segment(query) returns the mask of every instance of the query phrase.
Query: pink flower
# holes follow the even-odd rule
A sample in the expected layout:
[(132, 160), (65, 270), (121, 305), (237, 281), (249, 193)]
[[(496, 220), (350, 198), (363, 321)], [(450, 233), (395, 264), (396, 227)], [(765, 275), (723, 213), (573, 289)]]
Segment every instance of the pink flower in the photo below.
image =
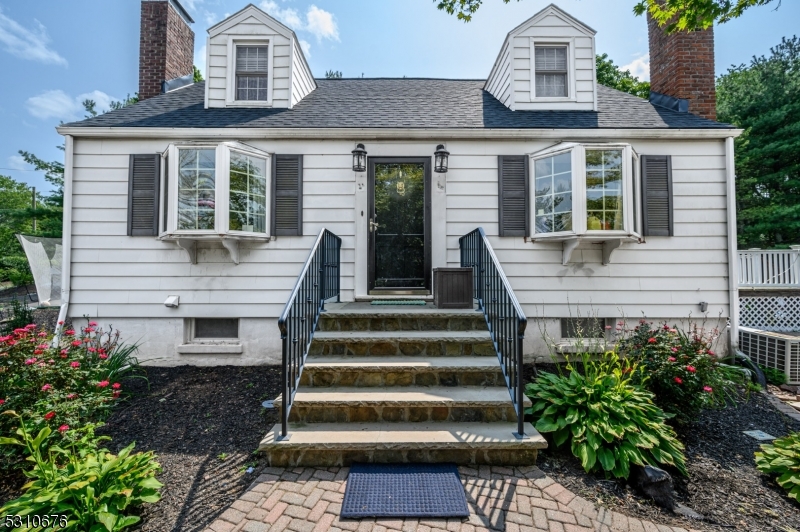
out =
[(35, 346), (38, 348), (36, 349), (48, 349), (49, 347), (49, 345), (45, 343)]
[(47, 391), (53, 388), (52, 387), (50, 384), (46, 384), (40, 389), (43, 391)]
[(66, 399), (70, 400), (76, 398), (78, 394), (72, 393), (66, 395)]
[(674, 347), (673, 348), (672, 346), (671, 351), (674, 353), (678, 352), (678, 348)]
[(655, 337), (652, 337), (648, 339), (648, 343), (656, 343), (657, 341)]
[(97, 386), (103, 388), (107, 387), (110, 383), (106, 380), (104, 380), (97, 383)]
[(50, 364), (52, 364), (56, 361), (52, 359), (48, 360), (49, 365)]
[(91, 338), (84, 338), (83, 342), (85, 343), (89, 343), (91, 342)]
[(55, 412), (51, 411), (44, 415), (44, 419), (49, 421), (50, 420), (55, 416)]
[(606, 330), (611, 330), (612, 328), (612, 326), (608, 325), (606, 326), (605, 327)]
[(90, 347), (86, 350), (93, 353), (97, 351), (96, 350), (94, 347)]
[(709, 393), (713, 392), (713, 388), (709, 386), (704, 386), (703, 389), (703, 391)]
[(708, 350), (707, 352), (709, 355), (714, 356), (715, 354), (715, 352), (711, 350)]
[(8, 340), (7, 343), (10, 346), (16, 345), (17, 342), (14, 340)]
[(668, 360), (670, 362), (675, 362), (676, 360), (676, 358), (674, 357), (669, 357)]
[(37, 359), (35, 358), (32, 358), (25, 360), (25, 362), (26, 365), (31, 365), (35, 363), (36, 363)]
[(69, 426), (65, 424), (65, 425), (60, 426), (58, 429), (59, 432), (63, 434), (65, 432), (69, 430)]
[(115, 399), (120, 397), (121, 391), (116, 391), (114, 392), (113, 393), (113, 398), (115, 398)]
[(43, 353), (43, 350), (39, 349), (35, 349), (37, 350), (34, 350), (34, 354), (39, 355)]
[(99, 354), (98, 357), (103, 360), (107, 359), (108, 357), (108, 355), (104, 354)]
[(121, 388), (121, 384), (117, 382), (117, 383), (112, 384), (112, 388), (116, 390), (120, 389)]
[(60, 352), (61, 355), (67, 355), (68, 353), (69, 352), (65, 349), (62, 349)]
[(36, 324), (35, 324), (32, 323), (25, 326), (25, 329), (29, 330), (34, 329), (36, 328)]
[(70, 363), (70, 365), (72, 368), (76, 368), (76, 369), (80, 367), (80, 362), (76, 361), (74, 361)]
[(97, 322), (91, 321), (87, 324), (91, 327), (95, 327), (99, 324)]
[(5, 401), (4, 399), (0, 399), (0, 405), (1, 407), (4, 403), (5, 405)]
[(37, 365), (40, 367), (46, 367), (46, 363), (42, 362), (39, 362)]
[(74, 340), (76, 341), (71, 342), (71, 345), (77, 347), (81, 345), (81, 342), (78, 340)]
[(47, 336), (47, 332), (41, 331), (43, 332), (38, 333), (37, 337), (45, 337)]
[(58, 323), (58, 325), (64, 325), (64, 321), (63, 320), (59, 320)]
[(686, 366), (686, 370), (690, 372), (690, 373), (694, 373), (696, 372), (696, 368), (694, 366), (688, 365)]
[(674, 377), (674, 382), (680, 385), (681, 384), (683, 383), (682, 378), (681, 380), (678, 376)]
[(69, 329), (64, 332), (65, 335), (71, 336), (75, 334), (75, 330), (73, 329)]
[(645, 324), (647, 323), (645, 319), (640, 319), (639, 322), (641, 324)]

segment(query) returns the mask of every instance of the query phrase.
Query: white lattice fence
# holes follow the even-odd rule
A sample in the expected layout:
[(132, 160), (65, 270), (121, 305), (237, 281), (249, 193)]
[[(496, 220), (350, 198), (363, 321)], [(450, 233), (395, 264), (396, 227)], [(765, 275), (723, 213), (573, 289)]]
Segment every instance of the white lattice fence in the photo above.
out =
[(768, 331), (787, 332), (800, 331), (800, 296), (792, 296), (788, 297), (779, 296), (775, 297), (740, 297), (739, 301), (740, 307), (740, 326)]

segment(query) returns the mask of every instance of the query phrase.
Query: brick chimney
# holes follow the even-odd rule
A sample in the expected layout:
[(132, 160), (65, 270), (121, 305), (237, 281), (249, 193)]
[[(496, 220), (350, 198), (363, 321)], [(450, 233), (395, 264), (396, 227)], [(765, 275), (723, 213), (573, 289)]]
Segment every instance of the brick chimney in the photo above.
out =
[(652, 103), (677, 110), (689, 112), (716, 121), (716, 108), (713, 28), (691, 32), (676, 32), (669, 35), (648, 15), (651, 97)]
[(139, 82), (139, 100), (144, 100), (162, 93), (162, 82), (193, 74), (194, 42), (194, 33), (188, 25), (194, 22), (177, 0), (142, 0), (141, 9)]

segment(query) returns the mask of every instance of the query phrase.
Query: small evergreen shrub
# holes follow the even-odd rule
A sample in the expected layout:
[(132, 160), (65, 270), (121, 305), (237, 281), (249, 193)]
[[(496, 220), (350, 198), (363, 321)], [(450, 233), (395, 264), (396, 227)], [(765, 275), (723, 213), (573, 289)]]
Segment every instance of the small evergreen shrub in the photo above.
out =
[(582, 357), (583, 373), (579, 372), (569, 360), (567, 366), (568, 376), (542, 372), (536, 381), (526, 386), (526, 393), (534, 404), (527, 412), (537, 418), (535, 428), (543, 433), (551, 433), (555, 448), (569, 444), (572, 452), (580, 461), (586, 472), (601, 471), (619, 478), (628, 478), (631, 465), (672, 465), (683, 475), (687, 475), (683, 447), (672, 428), (667, 425), (665, 413), (653, 403), (653, 394), (635, 384), (641, 370), (637, 363), (622, 359), (614, 352), (607, 352), (597, 360), (592, 360), (587, 354)]
[(774, 440), (772, 444), (761, 444), (761, 451), (755, 452), (755, 460), (757, 469), (763, 473), (777, 476), (776, 480), (780, 486), (786, 490), (788, 497), (800, 502), (800, 433), (794, 433), (787, 436)]
[[(131, 508), (146, 503), (156, 503), (160, 498), (159, 490), (163, 486), (154, 476), (161, 469), (152, 452), (132, 454), (133, 442), (116, 456), (97, 445), (108, 437), (95, 438), (93, 424), (85, 427), (82, 435), (72, 438), (67, 434), (61, 442), (52, 441), (53, 431), (46, 425), (35, 436), (19, 415), (11, 410), (3, 414), (20, 424), (15, 437), (0, 437), (0, 446), (20, 446), (34, 466), (24, 474), (31, 480), (23, 487), (24, 492), (22, 496), (5, 504), (0, 510), (1, 515), (19, 516), (25, 519), (15, 530), (27, 530), (28, 519), (37, 516), (32, 522), (41, 523), (44, 518), (55, 520), (39, 529), (79, 532), (115, 532), (129, 527), (140, 521), (139, 516), (129, 515)], [(58, 429), (61, 432), (68, 433), (76, 431)]]
[(735, 401), (738, 395), (737, 385), (745, 386), (747, 380), (746, 375), (738, 368), (721, 363), (712, 348), (714, 340), (720, 335), (716, 330), (706, 331), (694, 325), (688, 333), (666, 324), (656, 327), (642, 319), (635, 328), (625, 332), (617, 347), (619, 353), (637, 363), (642, 371), (637, 374), (635, 382), (644, 386), (654, 394), (654, 402), (671, 417), (682, 423), (695, 419), (698, 413), (705, 408), (722, 406)]
[(768, 383), (777, 386), (788, 383), (788, 378), (786, 374), (782, 371), (774, 368), (770, 368), (759, 364), (759, 368), (761, 368), (765, 376)]

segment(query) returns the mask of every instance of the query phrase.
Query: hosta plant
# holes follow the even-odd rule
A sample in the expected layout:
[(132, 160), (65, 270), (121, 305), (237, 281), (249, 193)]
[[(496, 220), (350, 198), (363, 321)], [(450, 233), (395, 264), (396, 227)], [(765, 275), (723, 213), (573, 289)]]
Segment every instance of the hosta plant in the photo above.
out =
[(543, 433), (551, 433), (554, 447), (568, 446), (587, 472), (601, 471), (619, 478), (628, 478), (631, 464), (644, 465), (672, 465), (682, 474), (686, 475), (685, 459), (682, 444), (677, 440), (674, 430), (665, 423), (666, 414), (653, 403), (653, 395), (633, 382), (640, 370), (634, 362), (623, 360), (614, 352), (607, 352), (594, 361), (587, 355), (582, 356), (581, 373), (569, 360), (566, 368), (568, 373), (563, 375), (542, 372), (536, 381), (527, 385), (526, 392), (534, 405), (526, 412), (536, 417), (535, 428)]
[(14, 438), (0, 438), (0, 445), (21, 446), (28, 456), (26, 460), (33, 463), (33, 468), (24, 474), (31, 480), (23, 486), (23, 496), (0, 507), (0, 514), (25, 517), (32, 516), (66, 516), (64, 525), (59, 522), (58, 530), (70, 532), (115, 532), (136, 524), (141, 518), (130, 514), (133, 507), (146, 503), (156, 503), (160, 498), (159, 490), (163, 486), (154, 476), (161, 469), (152, 452), (132, 454), (133, 442), (116, 456), (96, 444), (103, 439), (95, 439), (91, 427), (82, 437), (74, 439), (68, 449), (55, 442), (48, 442), (53, 431), (45, 425), (34, 438), (30, 429), (14, 411), (8, 411), (3, 414), (12, 417), (20, 424)]
[(755, 462), (758, 470), (765, 474), (776, 475), (778, 484), (787, 491), (788, 496), (800, 502), (800, 431), (781, 438), (774, 440), (772, 444), (761, 444), (761, 451), (755, 453)]

